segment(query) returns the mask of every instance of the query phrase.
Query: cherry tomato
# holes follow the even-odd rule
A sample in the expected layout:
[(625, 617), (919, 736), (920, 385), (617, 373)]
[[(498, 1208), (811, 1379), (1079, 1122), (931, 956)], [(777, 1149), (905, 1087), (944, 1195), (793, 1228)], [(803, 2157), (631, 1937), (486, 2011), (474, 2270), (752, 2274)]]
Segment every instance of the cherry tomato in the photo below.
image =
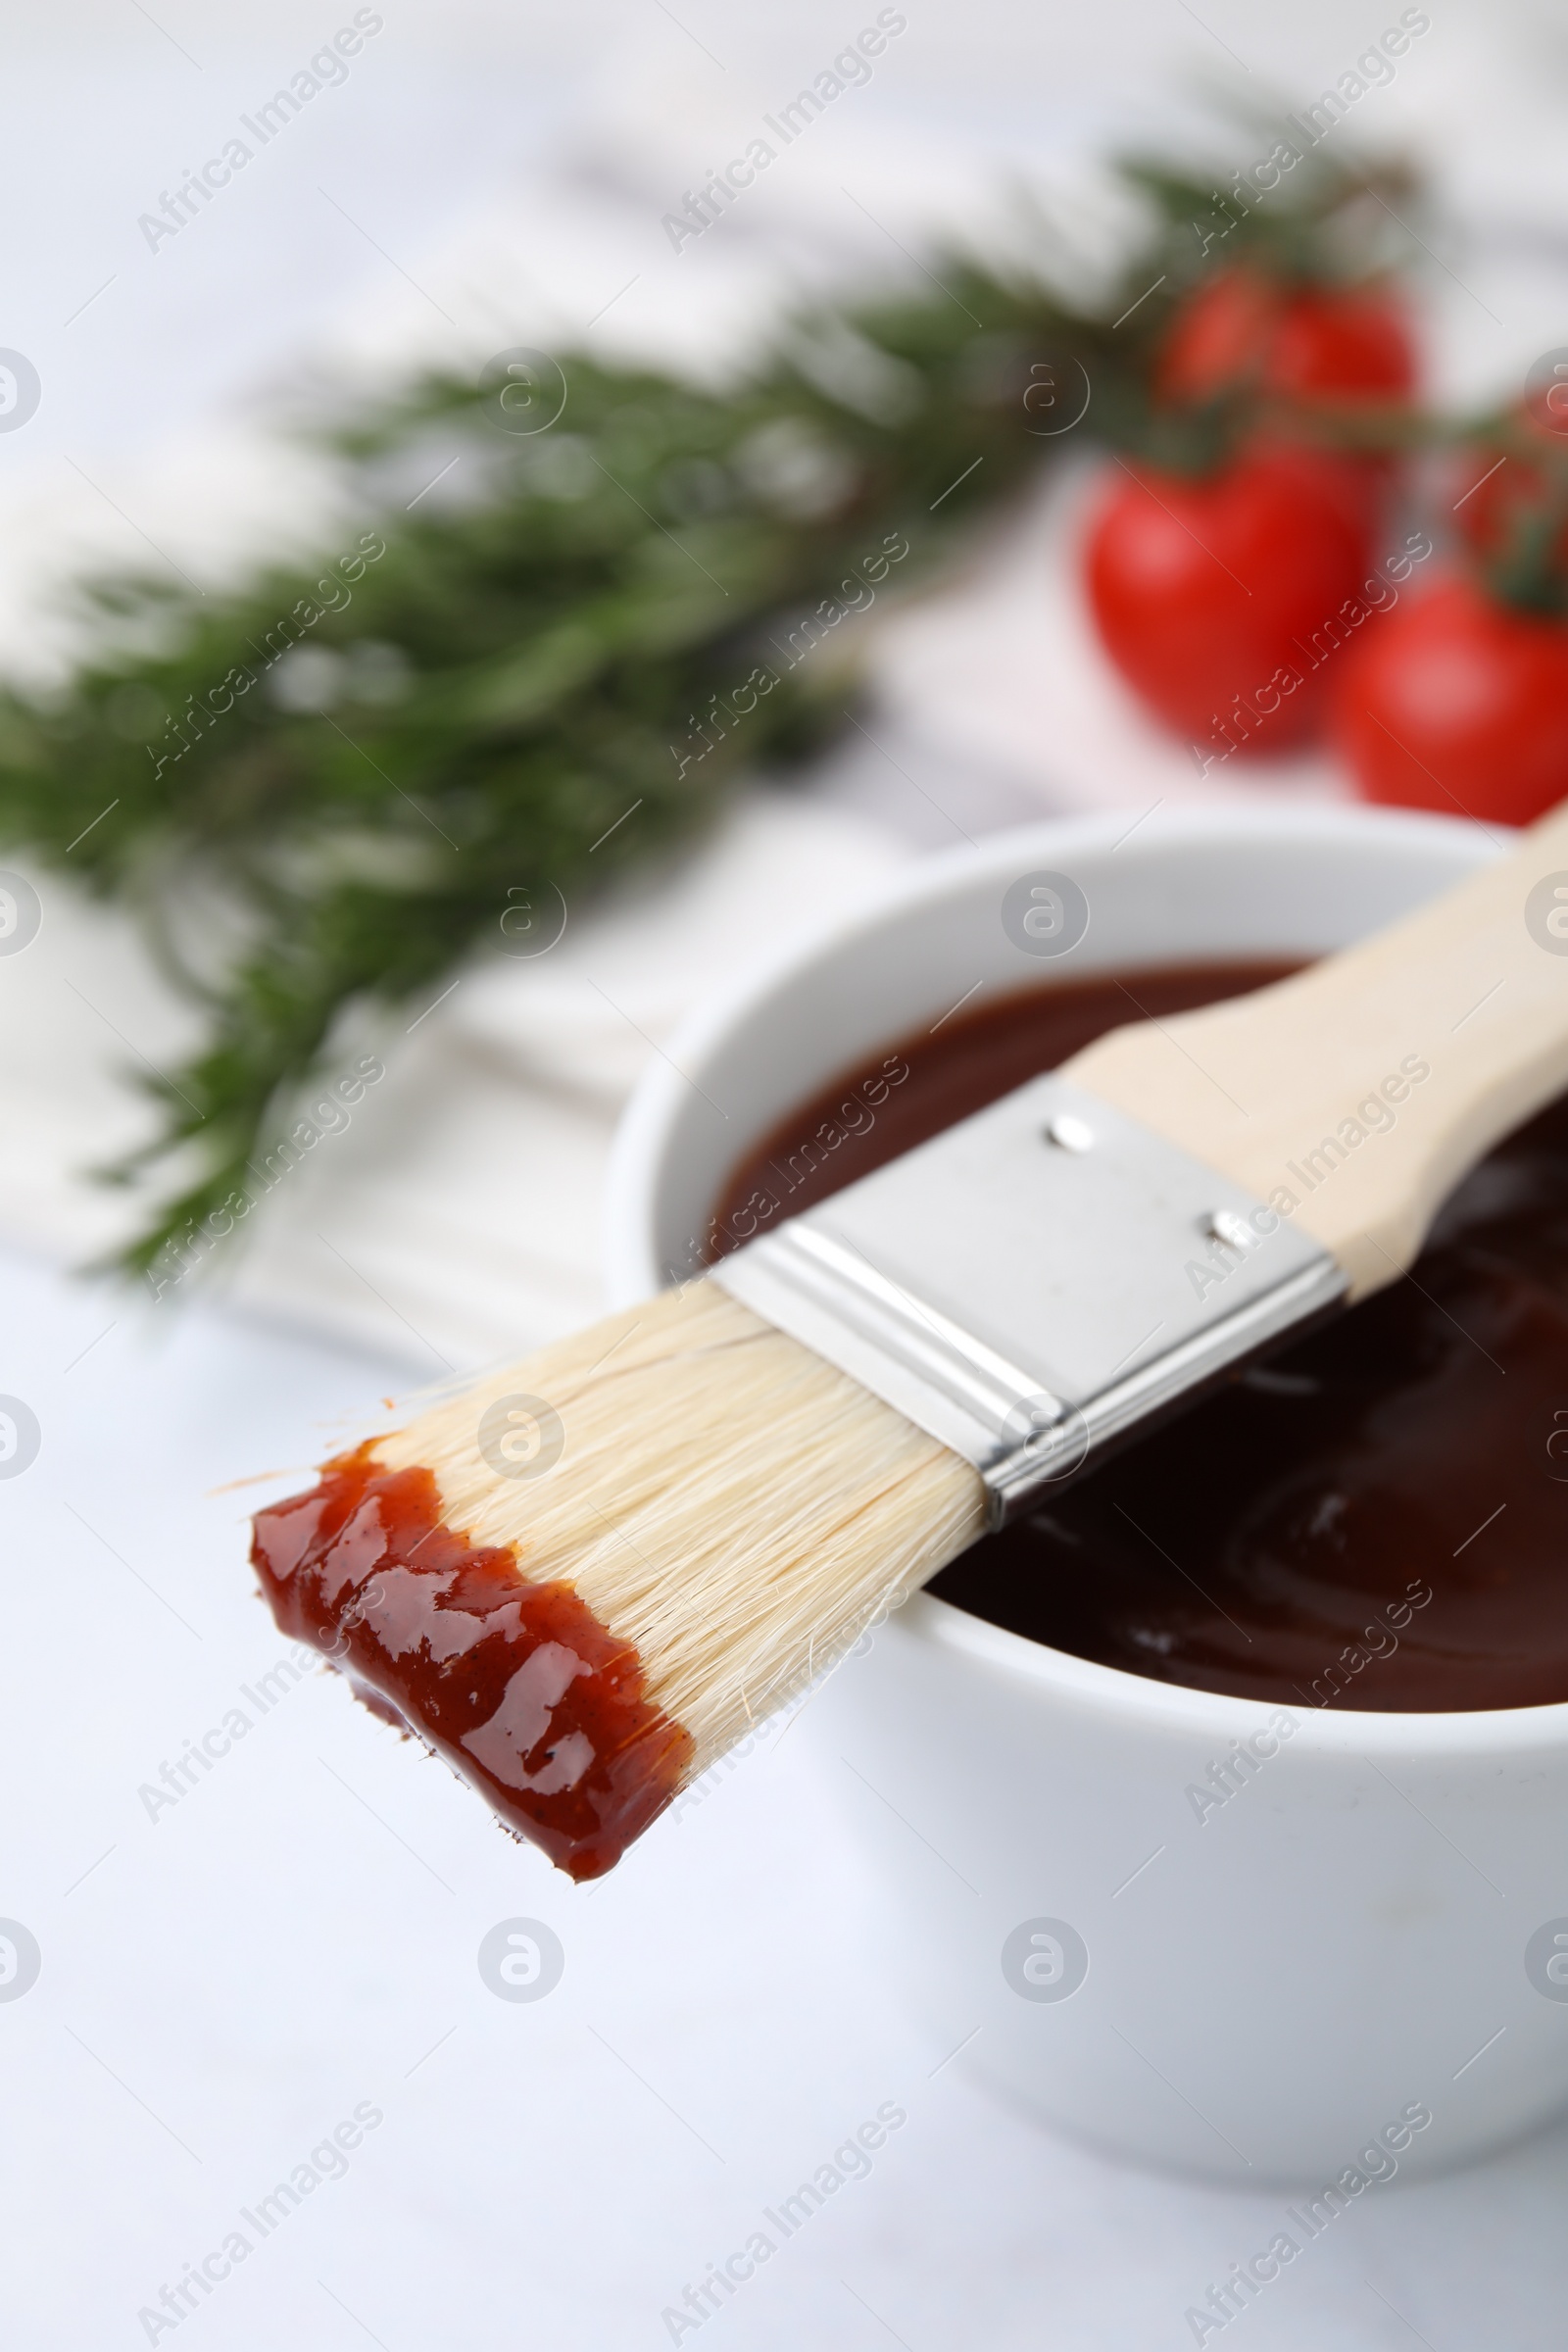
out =
[(1156, 715), (1194, 744), (1225, 757), (1231, 747), (1270, 751), (1300, 740), (1316, 719), (1322, 682), (1313, 643), (1366, 577), (1369, 548), (1362, 490), (1355, 466), (1312, 449), (1255, 447), (1210, 476), (1192, 478), (1112, 464), (1109, 489), (1090, 527), (1086, 552), (1089, 595), (1102, 639), (1118, 668)]
[(1282, 301), (1276, 289), (1254, 272), (1234, 268), (1217, 273), (1184, 301), (1154, 362), (1154, 390), (1159, 397), (1172, 402), (1201, 403), (1254, 378), (1274, 333)]
[(1238, 266), (1218, 273), (1189, 298), (1168, 335), (1155, 367), (1155, 391), (1170, 402), (1199, 403), (1243, 386), (1280, 397), (1338, 405), (1351, 401), (1403, 399), (1413, 391), (1417, 377), (1416, 355), (1405, 306), (1390, 288), (1376, 284), (1346, 288), (1284, 288), (1251, 270)]
[(1392, 611), (1351, 649), (1335, 690), (1333, 737), (1366, 800), (1523, 825), (1568, 795), (1568, 622), (1504, 605), (1470, 578), (1454, 575)]
[(1268, 357), (1265, 388), (1280, 394), (1304, 398), (1337, 396), (1404, 399), (1414, 391), (1417, 378), (1416, 355), (1408, 318), (1401, 300), (1383, 288), (1303, 291), (1285, 303)]
[[(1493, 559), (1517, 554), (1532, 523), (1555, 498), (1559, 515), (1568, 502), (1568, 434), (1560, 417), (1548, 422), (1526, 407), (1513, 421), (1512, 434), (1520, 444), (1506, 453), (1482, 441), (1459, 450), (1448, 471), (1448, 504), (1460, 535), (1477, 554)], [(1552, 536), (1550, 554), (1556, 568), (1568, 574), (1568, 523), (1566, 519)], [(1533, 445), (1540, 452), (1534, 463), (1529, 452)]]

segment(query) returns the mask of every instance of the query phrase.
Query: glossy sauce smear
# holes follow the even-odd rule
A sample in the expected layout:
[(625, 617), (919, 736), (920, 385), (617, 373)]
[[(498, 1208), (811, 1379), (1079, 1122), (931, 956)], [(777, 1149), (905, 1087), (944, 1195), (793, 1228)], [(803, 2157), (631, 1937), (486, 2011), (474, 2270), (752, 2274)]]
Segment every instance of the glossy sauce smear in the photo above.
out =
[[(1495, 1150), (1451, 1196), (1411, 1274), (1252, 1370), (944, 1569), (929, 1590), (963, 1609), (1063, 1651), (1173, 1684), (1298, 1705), (1389, 1711), (1461, 1711), (1568, 1701), (1568, 1102), (1557, 1103)], [(853, 1080), (805, 1106), (735, 1175), (721, 1211), (720, 1250), (770, 1196), (786, 1215), (1067, 1056), (1107, 1028), (1259, 986), (1281, 967), (1133, 973), (1003, 1001), (900, 1047), (877, 1068), (904, 1070), (869, 1124)]]
[(414, 1733), (483, 1792), (504, 1823), (580, 1882), (605, 1873), (673, 1796), (693, 1753), (687, 1734), (647, 1697), (636, 1650), (616, 1641), (566, 1586), (530, 1584), (511, 1547), (475, 1548), (441, 1523), (435, 1480), (423, 1468), (388, 1472), (368, 1446), (325, 1466), (318, 1488), (257, 1515), (252, 1557), (280, 1629), (327, 1653), (375, 1711)]

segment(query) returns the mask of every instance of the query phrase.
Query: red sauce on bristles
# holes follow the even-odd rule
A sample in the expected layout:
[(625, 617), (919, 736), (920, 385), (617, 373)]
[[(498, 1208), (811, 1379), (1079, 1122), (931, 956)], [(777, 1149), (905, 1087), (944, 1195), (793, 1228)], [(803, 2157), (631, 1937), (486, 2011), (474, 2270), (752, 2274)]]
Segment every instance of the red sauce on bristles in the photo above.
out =
[(257, 1515), (252, 1557), (279, 1628), (326, 1652), (380, 1712), (389, 1712), (480, 1790), (506, 1825), (579, 1882), (602, 1875), (670, 1800), (691, 1764), (692, 1740), (648, 1695), (636, 1646), (609, 1633), (566, 1582), (533, 1583), (523, 1573), (514, 1544), (474, 1546), (443, 1523), (436, 1478), (428, 1468), (384, 1468), (372, 1443), (325, 1464), (318, 1487)]
[(318, 1488), (259, 1516), (255, 1560), (280, 1625), (333, 1656), (371, 1704), (391, 1710), (487, 1794), (506, 1822), (578, 1878), (602, 1873), (689, 1781), (855, 1641), (870, 1619), (974, 1538), (984, 1515), (978, 1473), (859, 1385), (704, 1280), (547, 1347), (433, 1405), (412, 1423), (329, 1463)]

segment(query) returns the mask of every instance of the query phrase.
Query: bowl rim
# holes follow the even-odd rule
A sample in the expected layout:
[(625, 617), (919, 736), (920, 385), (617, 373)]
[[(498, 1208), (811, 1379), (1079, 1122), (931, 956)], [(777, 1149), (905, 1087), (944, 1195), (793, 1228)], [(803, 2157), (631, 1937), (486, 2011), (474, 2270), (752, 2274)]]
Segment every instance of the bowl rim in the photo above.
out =
[[(853, 945), (886, 919), (937, 903), (988, 875), (1016, 871), (1020, 859), (1105, 854), (1137, 828), (1145, 854), (1163, 845), (1352, 845), (1468, 849), (1479, 862), (1504, 852), (1507, 831), (1439, 814), (1338, 804), (1292, 804), (1277, 807), (1218, 805), (1157, 812), (1129, 824), (1126, 809), (1041, 819), (968, 845), (916, 858), (863, 897), (856, 908), (801, 930), (704, 995), (644, 1072), (618, 1122), (606, 1176), (604, 1251), (608, 1288), (616, 1306), (650, 1296), (662, 1283), (645, 1229), (662, 1161), (689, 1092), (688, 1076), (797, 981)], [(919, 1591), (896, 1612), (901, 1632), (1012, 1683), (1154, 1730), (1228, 1742), (1256, 1727), (1260, 1713), (1283, 1706), (1296, 1718), (1293, 1750), (1340, 1756), (1367, 1751), (1436, 1761), (1568, 1746), (1568, 1701), (1521, 1708), (1411, 1713), (1325, 1708), (1213, 1692), (1148, 1678), (1054, 1649)]]

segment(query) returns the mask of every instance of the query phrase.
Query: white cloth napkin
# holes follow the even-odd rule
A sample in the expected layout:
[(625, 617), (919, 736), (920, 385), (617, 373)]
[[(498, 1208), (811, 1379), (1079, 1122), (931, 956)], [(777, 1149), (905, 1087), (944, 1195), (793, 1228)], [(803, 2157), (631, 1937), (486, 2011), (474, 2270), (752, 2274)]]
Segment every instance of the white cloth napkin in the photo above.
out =
[[(733, 968), (755, 942), (846, 906), (907, 853), (894, 835), (853, 812), (760, 790), (742, 798), (710, 840), (672, 872), (629, 887), (567, 921), (558, 944), (531, 961), (495, 956), (462, 971), (432, 1011), (416, 1006), (372, 1044), (387, 1071), (270, 1191), (236, 1241), (208, 1263), (236, 1302), (377, 1345), (428, 1376), (534, 1345), (591, 1318), (599, 1308), (600, 1188), (611, 1132), (636, 1075), (697, 993)], [(128, 923), (44, 871), (35, 873), (45, 918), (31, 945), (0, 962), (0, 1232), (78, 1261), (103, 1252), (128, 1228), (130, 1205), (85, 1174), (145, 1131), (149, 1114), (134, 1082), (151, 1069), (170, 1070), (198, 1028), (188, 1008), (160, 983)]]

